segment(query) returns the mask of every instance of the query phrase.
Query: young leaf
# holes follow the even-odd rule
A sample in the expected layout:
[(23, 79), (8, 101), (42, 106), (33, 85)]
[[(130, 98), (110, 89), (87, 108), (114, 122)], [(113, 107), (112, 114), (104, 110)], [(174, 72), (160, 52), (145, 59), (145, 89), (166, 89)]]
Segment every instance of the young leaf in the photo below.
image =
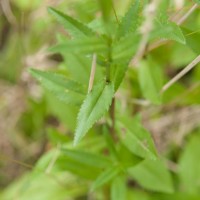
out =
[(112, 83), (104, 83), (94, 87), (92, 91), (88, 94), (85, 100), (82, 105), (78, 115), (77, 128), (75, 133), (74, 144), (76, 145), (87, 132), (93, 125), (93, 124), (103, 116), (108, 109), (112, 101), (112, 100), (114, 93), (114, 87)]
[(58, 74), (51, 72), (47, 72), (34, 69), (31, 69), (30, 72), (37, 80), (41, 82), (41, 83), (45, 88), (51, 92), (59, 99), (67, 103), (74, 104), (80, 104), (84, 97), (85, 91), (86, 89), (81, 85), (76, 82), (67, 79), (64, 75)]
[(115, 166), (112, 167), (107, 169), (100, 174), (94, 182), (91, 188), (91, 190), (94, 190), (102, 186), (111, 180), (118, 175), (121, 170), (119, 167)]
[(165, 39), (174, 40), (180, 43), (185, 44), (185, 38), (179, 26), (174, 23), (175, 22), (169, 22), (171, 21), (167, 20), (165, 16), (161, 16), (162, 19), (156, 19), (155, 22), (155, 27), (153, 31), (152, 31), (150, 35), (150, 39), (158, 38)]
[(118, 176), (120, 177), (116, 177), (112, 182), (111, 189), (111, 200), (116, 200), (116, 199), (120, 200), (124, 200), (128, 199), (126, 197), (126, 178), (122, 176)]
[(138, 67), (139, 77), (139, 81), (142, 93), (144, 97), (150, 101), (155, 104), (161, 104), (162, 101), (160, 93), (162, 86), (162, 74), (161, 70), (157, 64), (151, 60), (149, 59), (146, 60), (141, 62), (140, 66)]
[(49, 13), (51, 13), (58, 21), (59, 22), (65, 27), (70, 34), (76, 38), (77, 37), (89, 36), (88, 37), (94, 36), (94, 34), (92, 30), (88, 27), (80, 22), (69, 16), (55, 9), (50, 7), (51, 8), (48, 8)]
[(199, 156), (200, 148), (200, 136), (198, 135), (194, 135), (189, 141), (185, 148), (184, 152), (183, 153), (180, 158), (179, 163), (179, 177), (181, 181), (181, 187), (185, 192), (192, 193), (198, 193), (200, 189), (200, 164)]
[(87, 152), (80, 151), (76, 150), (62, 149), (62, 151), (61, 151), (63, 154), (64, 155), (75, 161), (85, 165), (94, 167), (98, 168), (102, 168), (107, 167), (111, 165), (111, 161), (110, 161), (106, 158), (97, 154), (94, 154)]
[(173, 191), (173, 184), (171, 175), (161, 160), (157, 159), (158, 160), (146, 160), (139, 164), (135, 167), (130, 168), (128, 171), (131, 176), (143, 187), (150, 190), (159, 192), (172, 193)]
[(136, 0), (133, 5), (132, 4), (128, 11), (122, 19), (122, 21), (120, 23), (118, 31), (118, 37), (123, 37), (127, 34), (132, 32), (132, 33), (136, 31), (138, 25), (139, 19), (139, 10), (140, 0)]
[(70, 40), (63, 42), (62, 43), (50, 48), (49, 50), (54, 52), (67, 53), (85, 54), (102, 53), (106, 52), (107, 48), (107, 46), (105, 42), (102, 39), (98, 38), (83, 38), (85, 39), (80, 39)]
[(126, 117), (122, 116), (124, 117), (119, 117), (119, 119), (117, 123), (117, 127), (119, 132), (119, 135), (121, 139), (123, 144), (133, 153), (141, 157), (145, 158), (156, 159), (156, 151), (150, 133), (145, 130), (142, 126), (139, 117), (135, 117), (134, 119)]

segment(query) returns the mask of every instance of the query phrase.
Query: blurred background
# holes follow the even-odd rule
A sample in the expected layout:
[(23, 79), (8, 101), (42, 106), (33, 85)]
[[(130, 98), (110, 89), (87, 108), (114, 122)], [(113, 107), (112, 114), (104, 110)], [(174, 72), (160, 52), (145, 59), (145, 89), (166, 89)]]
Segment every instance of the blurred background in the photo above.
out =
[[(40, 156), (50, 148), (46, 131), (48, 127), (53, 127), (65, 132), (66, 130), (73, 131), (75, 126), (77, 109), (73, 107), (67, 107), (41, 88), (34, 78), (32, 78), (28, 71), (29, 66), (40, 69), (58, 68), (58, 65), (61, 70), (65, 68), (65, 63), (60, 55), (48, 53), (47, 48), (56, 42), (56, 33), (64, 33), (63, 28), (47, 13), (47, 7), (52, 6), (80, 19), (86, 23), (90, 23), (99, 12), (97, 5), (94, 1), (87, 0), (83, 1), (79, 0), (1, 0), (0, 3), (0, 190), (2, 190), (27, 171), (31, 169)], [(145, 126), (152, 131), (158, 150), (164, 154), (171, 152), (178, 156), (179, 148), (182, 149), (191, 135), (195, 134), (200, 135), (200, 69), (199, 65), (170, 89), (166, 94), (165, 105), (158, 109), (154, 107), (149, 109), (143, 108), (142, 102), (138, 102), (136, 99), (139, 95), (137, 89), (130, 94), (133, 104), (135, 110), (141, 110), (144, 117)], [(170, 43), (155, 49), (151, 52), (152, 56), (157, 59), (158, 63), (166, 66), (166, 74), (170, 79), (196, 57), (197, 53), (183, 45), (175, 43)], [(190, 9), (194, 1), (175, 0), (170, 2), (168, 13), (178, 18)], [(189, 17), (184, 24), (196, 38), (200, 46), (200, 13), (198, 8)], [(123, 15), (130, 2), (129, 0), (115, 1), (116, 10), (119, 16)], [(127, 76), (129, 82), (127, 85), (135, 84), (136, 80), (134, 73), (130, 72)], [(156, 118), (158, 112), (160, 117)], [(171, 167), (176, 168), (172, 163)]]

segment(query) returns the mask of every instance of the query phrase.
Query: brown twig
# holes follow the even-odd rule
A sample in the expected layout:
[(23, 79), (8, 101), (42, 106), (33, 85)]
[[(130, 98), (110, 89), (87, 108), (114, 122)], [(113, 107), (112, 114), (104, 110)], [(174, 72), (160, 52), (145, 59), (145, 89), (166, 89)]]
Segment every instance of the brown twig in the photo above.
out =
[(191, 14), (195, 11), (198, 6), (199, 5), (195, 4), (188, 10), (190, 11), (187, 12), (179, 19), (178, 20), (176, 23), (178, 24), (176, 25), (181, 25)]
[(161, 91), (162, 94), (164, 92), (168, 89), (176, 82), (181, 78), (200, 62), (200, 55), (198, 56), (188, 65), (179, 73), (167, 83), (164, 85)]
[(90, 76), (88, 89), (88, 93), (91, 91), (93, 86), (95, 74), (96, 68), (96, 61), (97, 57), (96, 54), (93, 54), (93, 56), (91, 70)]

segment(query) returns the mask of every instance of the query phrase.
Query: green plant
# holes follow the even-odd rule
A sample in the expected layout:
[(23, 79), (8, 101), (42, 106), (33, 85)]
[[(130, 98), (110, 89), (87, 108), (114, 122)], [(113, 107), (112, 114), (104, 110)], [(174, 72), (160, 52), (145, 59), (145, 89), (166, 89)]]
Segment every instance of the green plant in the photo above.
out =
[[(169, 7), (166, 1), (160, 2), (159, 8), (152, 13), (152, 21), (148, 21), (147, 10), (143, 17), (142, 11), (149, 6), (147, 1), (134, 0), (124, 16), (119, 20), (111, 0), (99, 0), (98, 4), (102, 14), (101, 18), (94, 19), (90, 24), (85, 24), (53, 8), (47, 10), (63, 25), (67, 32), (67, 37), (58, 34), (58, 44), (48, 49), (54, 53), (60, 53), (68, 69), (61, 67), (57, 70), (51, 71), (30, 70), (31, 74), (49, 91), (60, 100), (65, 103), (66, 111), (72, 109), (76, 115), (78, 109), (76, 127), (73, 135), (69, 134), (64, 135), (54, 128), (48, 129), (49, 139), (55, 147), (40, 159), (32, 173), (19, 182), (20, 187), (24, 187), (27, 181), (32, 180), (30, 189), (24, 189), (24, 195), (21, 199), (27, 199), (29, 195), (34, 199), (85, 199), (89, 198), (96, 199), (151, 199), (146, 195), (147, 191), (152, 192), (152, 199), (180, 199), (184, 198), (177, 188), (178, 182), (174, 180), (173, 174), (168, 168), (166, 158), (157, 153), (151, 134), (144, 128), (140, 114), (133, 109), (132, 102), (128, 102), (124, 110), (121, 102), (132, 96), (144, 98), (147, 105), (159, 107), (170, 100), (166, 92), (167, 88), (163, 86), (167, 79), (164, 70), (160, 66), (161, 60), (156, 60), (153, 53), (146, 54), (145, 49), (150, 44), (162, 38), (166, 41), (173, 40), (183, 46), (189, 47), (194, 51), (194, 55), (199, 54), (200, 50), (194, 43), (193, 38), (186, 37), (189, 31), (170, 20), (165, 10)], [(195, 145), (189, 145), (180, 162), (181, 169), (178, 175), (187, 189), (188, 199), (192, 199), (188, 191), (194, 191), (198, 198), (198, 183), (193, 187), (187, 186), (189, 177), (185, 176), (185, 161), (192, 146), (198, 146), (193, 138), (191, 142)], [(47, 189), (48, 193), (35, 194), (39, 188)], [(152, 26), (146, 29), (146, 21)], [(43, 175), (45, 170), (47, 176)], [(74, 124), (69, 126), (74, 128)], [(15, 194), (15, 188), (12, 193)]]

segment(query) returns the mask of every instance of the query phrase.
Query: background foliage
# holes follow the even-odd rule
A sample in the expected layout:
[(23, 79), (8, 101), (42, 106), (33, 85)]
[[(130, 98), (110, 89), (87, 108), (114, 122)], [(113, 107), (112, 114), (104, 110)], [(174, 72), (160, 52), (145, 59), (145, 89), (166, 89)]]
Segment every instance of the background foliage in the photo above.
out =
[[(2, 1), (1, 6), (0, 31), (1, 36), (0, 45), (0, 89), (1, 93), (0, 102), (1, 113), (0, 118), (0, 152), (0, 199), (5, 200), (18, 199), (22, 200), (51, 199), (63, 200), (68, 199), (122, 199), (158, 200), (157, 199), (191, 200), (200, 199), (200, 170), (199, 166), (200, 136), (199, 122), (200, 110), (199, 104), (200, 78), (199, 64), (166, 90), (163, 86), (196, 58), (200, 53), (200, 15), (198, 1), (161, 1), (154, 14), (152, 24), (145, 49), (138, 62), (134, 63), (132, 59), (137, 56), (144, 36), (147, 31), (143, 33), (141, 27), (148, 21), (145, 17), (146, 8), (150, 5), (150, 1), (119, 1), (103, 0), (95, 1), (91, 0), (81, 1), (77, 0), (59, 1), (31, 1), (17, 0), (13, 1)], [(93, 84), (89, 83), (91, 76), (91, 67), (96, 67)], [(194, 5), (196, 7), (184, 22), (179, 23)]]

